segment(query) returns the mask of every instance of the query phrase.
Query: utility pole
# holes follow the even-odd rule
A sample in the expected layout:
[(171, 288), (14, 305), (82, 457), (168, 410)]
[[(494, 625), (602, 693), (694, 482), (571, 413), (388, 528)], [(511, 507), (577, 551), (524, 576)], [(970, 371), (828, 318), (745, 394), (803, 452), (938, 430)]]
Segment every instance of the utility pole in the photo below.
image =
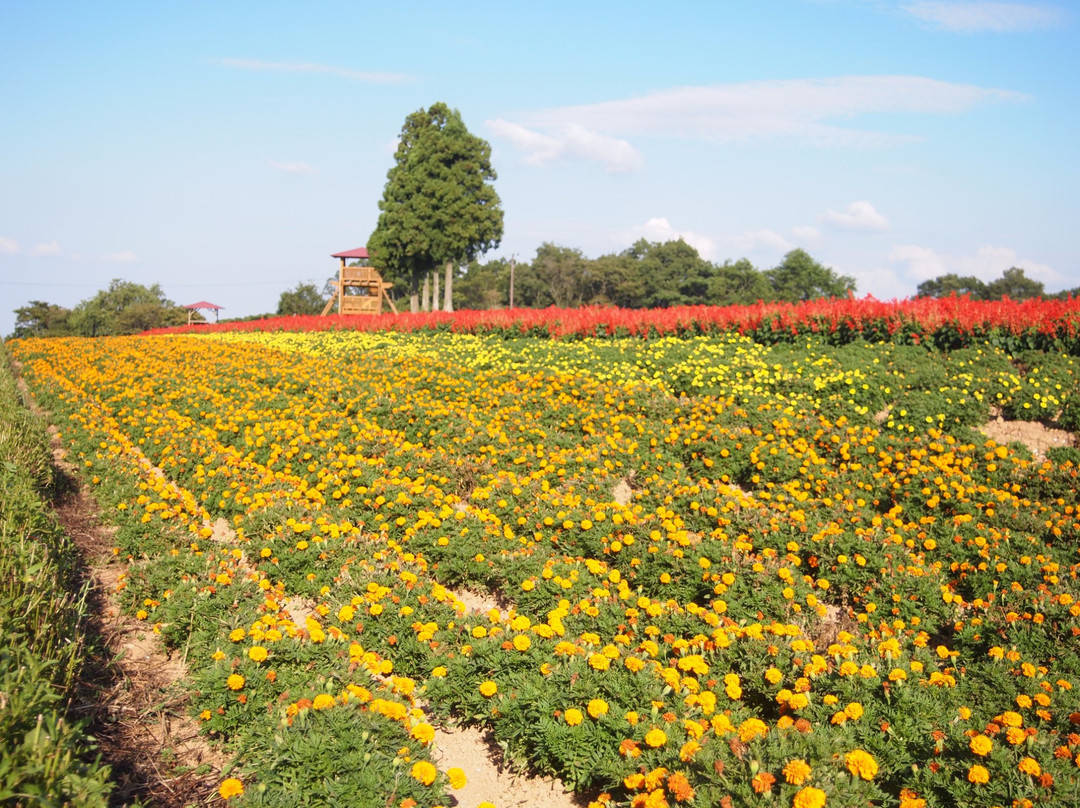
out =
[(514, 309), (514, 277), (516, 262), (516, 254), (512, 254), (510, 265), (510, 275), (509, 298), (509, 308)]

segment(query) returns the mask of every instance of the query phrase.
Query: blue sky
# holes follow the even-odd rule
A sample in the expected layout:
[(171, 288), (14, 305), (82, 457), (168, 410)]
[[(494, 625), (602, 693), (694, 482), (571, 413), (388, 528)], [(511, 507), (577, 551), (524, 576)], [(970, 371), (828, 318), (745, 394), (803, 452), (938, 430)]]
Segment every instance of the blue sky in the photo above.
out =
[(1053, 290), (1079, 286), (1080, 6), (1071, 3), (898, 0), (759, 0), (755, 2), (614, 3), (60, 3), (0, 2), (0, 334), (11, 333), (15, 308), (34, 298), (71, 306), (118, 278), (160, 285), (179, 304), (209, 299), (236, 317), (273, 310), (282, 291), (336, 272), (331, 253), (362, 245), (373, 230), (397, 135), (407, 114), (440, 100), (460, 110), (469, 129), (490, 141), (506, 220), (502, 247), (488, 255), (531, 258), (544, 240), (581, 249), (590, 256), (622, 250), (641, 236), (658, 241), (681, 236), (714, 262), (747, 257), (764, 270), (797, 245), (858, 283), (858, 292), (884, 299), (911, 295), (920, 281), (949, 271), (991, 279), (1015, 264)]

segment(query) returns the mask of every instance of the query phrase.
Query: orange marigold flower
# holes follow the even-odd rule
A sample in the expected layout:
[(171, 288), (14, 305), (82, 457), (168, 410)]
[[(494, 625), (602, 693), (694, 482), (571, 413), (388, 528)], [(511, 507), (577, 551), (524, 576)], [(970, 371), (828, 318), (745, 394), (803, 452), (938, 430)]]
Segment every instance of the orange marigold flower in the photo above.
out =
[(786, 782), (789, 784), (798, 786), (803, 784), (811, 775), (811, 768), (805, 760), (801, 759), (793, 759), (786, 764), (782, 771)]
[(878, 765), (875, 759), (870, 754), (860, 748), (846, 754), (844, 759), (846, 767), (853, 776), (857, 776), (865, 780), (871, 780), (878, 773)]
[(633, 758), (640, 757), (641, 751), (639, 744), (635, 741), (631, 739), (625, 739), (620, 743), (619, 751), (620, 755), (624, 757)]
[(221, 798), (227, 800), (236, 796), (242, 795), (244, 791), (243, 786), (240, 780), (236, 778), (229, 778), (221, 783), (219, 790), (219, 794)]
[(1042, 772), (1040, 764), (1033, 758), (1029, 757), (1025, 757), (1019, 762), (1018, 767), (1019, 771), (1037, 778)]
[(752, 787), (755, 793), (762, 794), (771, 792), (772, 788), (776, 781), (776, 777), (769, 772), (760, 772), (754, 776), (751, 782)]
[(685, 802), (694, 798), (694, 790), (687, 779), (683, 774), (676, 772), (669, 776), (667, 782), (667, 787), (677, 802)]
[(823, 808), (826, 803), (826, 796), (825, 792), (819, 789), (807, 786), (803, 788), (795, 794), (793, 802), (793, 808)]
[(975, 784), (986, 784), (989, 780), (989, 771), (981, 765), (977, 764), (973, 764), (969, 769), (967, 776), (968, 781)]
[(768, 727), (762, 720), (755, 718), (750, 718), (741, 723), (738, 729), (739, 738), (742, 742), (747, 743), (760, 736), (763, 737), (768, 733)]

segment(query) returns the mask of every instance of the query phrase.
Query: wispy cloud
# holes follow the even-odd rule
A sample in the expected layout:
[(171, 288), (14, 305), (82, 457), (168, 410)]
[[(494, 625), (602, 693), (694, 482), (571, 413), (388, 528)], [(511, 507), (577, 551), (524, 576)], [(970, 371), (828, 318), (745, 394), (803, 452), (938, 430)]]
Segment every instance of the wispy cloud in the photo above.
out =
[(643, 157), (628, 141), (604, 135), (573, 123), (562, 124), (552, 127), (549, 134), (534, 131), (522, 125), (499, 119), (486, 122), (494, 135), (509, 141), (515, 148), (527, 154), (524, 159), (527, 164), (539, 166), (561, 158), (581, 159), (599, 163), (612, 173), (623, 173), (635, 171), (643, 166)]
[(770, 229), (762, 228), (731, 236), (726, 236), (721, 239), (722, 244), (734, 253), (742, 255), (763, 252), (782, 254), (794, 249), (795, 245), (782, 235)]
[(277, 170), (289, 173), (306, 174), (319, 174), (322, 172), (305, 162), (287, 163), (282, 163), (274, 161), (268, 161), (270, 166)]
[(841, 212), (830, 209), (820, 216), (820, 220), (845, 229), (867, 231), (881, 231), (889, 229), (889, 224), (886, 218), (876, 210), (869, 201), (857, 201), (848, 205), (845, 211)]
[(30, 248), (26, 253), (30, 256), (35, 257), (54, 256), (59, 255), (63, 252), (60, 246), (56, 241), (52, 242), (37, 244)]
[(513, 120), (501, 119), (487, 122), (493, 133), (526, 153), (525, 161), (540, 165), (565, 156), (599, 161), (613, 170), (632, 170), (642, 164), (640, 152), (624, 138), (631, 136), (677, 137), (726, 144), (775, 139), (824, 147), (882, 147), (919, 140), (918, 136), (856, 128), (849, 121), (867, 113), (944, 115), (963, 112), (985, 103), (1025, 100), (1025, 95), (1007, 90), (953, 83), (915, 76), (852, 76), (839, 78), (776, 80), (676, 88), (635, 98), (525, 112)]
[(821, 234), (818, 228), (808, 225), (800, 225), (791, 228), (791, 232), (794, 238), (806, 242), (814, 242), (821, 238)]
[(11, 255), (18, 254), (19, 250), (19, 244), (17, 240), (4, 236), (0, 236), (0, 254), (6, 254)]
[(139, 257), (134, 251), (128, 250), (118, 251), (118, 252), (101, 255), (96, 259), (104, 263), (123, 264), (135, 263), (139, 261)]
[(995, 32), (1000, 33), (1032, 30), (1060, 25), (1067, 17), (1061, 8), (1043, 4), (970, 1), (966, 2), (938, 0), (920, 0), (901, 5), (901, 9), (938, 29), (957, 32)]
[(1002, 246), (983, 245), (973, 253), (966, 255), (953, 255), (939, 252), (933, 249), (917, 245), (895, 245), (889, 253), (890, 261), (908, 264), (904, 274), (915, 283), (952, 273), (962, 276), (973, 276), (984, 281), (991, 281), (1000, 277), (1004, 271), (1014, 266), (1024, 269), (1029, 276), (1045, 283), (1053, 284), (1063, 281), (1063, 276), (1048, 265), (1021, 258), (1014, 249)]
[(322, 74), (335, 76), (358, 82), (378, 84), (396, 84), (411, 81), (411, 77), (405, 74), (377, 71), (361, 71), (318, 63), (302, 62), (276, 62), (236, 58), (224, 58), (216, 61), (222, 66), (239, 69), (255, 71)]

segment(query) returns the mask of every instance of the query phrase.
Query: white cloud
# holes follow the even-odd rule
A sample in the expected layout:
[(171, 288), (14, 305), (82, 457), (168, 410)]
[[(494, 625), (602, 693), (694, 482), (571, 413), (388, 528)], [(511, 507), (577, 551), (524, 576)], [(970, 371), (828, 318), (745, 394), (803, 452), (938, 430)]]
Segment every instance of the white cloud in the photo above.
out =
[(795, 245), (781, 235), (772, 230), (763, 228), (732, 236), (727, 236), (722, 239), (723, 244), (737, 253), (742, 254), (764, 251), (782, 254), (794, 249)]
[(821, 236), (820, 231), (815, 227), (807, 225), (793, 226), (791, 230), (793, 237), (800, 241), (811, 242), (817, 241)]
[(723, 144), (768, 139), (780, 139), (824, 147), (887, 146), (919, 139), (914, 136), (854, 128), (848, 121), (862, 114), (956, 114), (984, 103), (1025, 100), (1025, 95), (1007, 90), (946, 82), (915, 76), (850, 76), (834, 78), (755, 81), (731, 84), (674, 88), (636, 98), (526, 112), (514, 121), (500, 119), (488, 123), (493, 132), (527, 153), (527, 161), (538, 165), (566, 156), (597, 160), (613, 170), (628, 170), (641, 165), (641, 154), (623, 137), (635, 135), (688, 138)]
[(849, 230), (878, 231), (886, 230), (890, 227), (887, 219), (875, 209), (869, 201), (857, 201), (848, 205), (845, 212), (840, 212), (830, 209), (818, 218), (823, 221)]
[(624, 235), (620, 237), (620, 241), (634, 241), (643, 238), (651, 242), (658, 242), (662, 243), (681, 239), (696, 250), (705, 260), (715, 260), (717, 253), (717, 245), (713, 240), (706, 236), (689, 231), (674, 229), (666, 217), (656, 217), (648, 220), (645, 224), (634, 227)]
[(281, 72), (327, 74), (363, 83), (392, 84), (410, 81), (412, 77), (402, 74), (376, 71), (372, 72), (359, 71), (317, 63), (299, 62), (271, 62), (251, 59), (225, 58), (216, 61), (223, 66), (247, 70), (267, 72)]
[(107, 263), (125, 264), (138, 262), (139, 258), (137, 254), (129, 249), (117, 252), (103, 255), (98, 258), (99, 261)]
[(1020, 258), (1015, 250), (1001, 246), (982, 246), (972, 254), (959, 256), (939, 253), (931, 248), (914, 245), (895, 245), (888, 256), (893, 262), (906, 262), (908, 266), (905, 275), (911, 280), (919, 282), (952, 273), (962, 276), (973, 276), (987, 282), (999, 278), (1005, 270), (1015, 266), (1024, 269), (1028, 276), (1046, 284), (1056, 284), (1064, 280), (1063, 276), (1048, 265)]
[(60, 246), (56, 241), (47, 243), (43, 243), (35, 245), (26, 253), (32, 257), (55, 256), (61, 254), (62, 250)]
[(1000, 33), (1004, 32), (1023, 31), (1052, 27), (1061, 23), (1066, 17), (1060, 8), (1043, 4), (971, 1), (965, 2), (921, 0), (901, 6), (902, 10), (941, 30), (960, 32), (974, 32), (987, 31)]
[(307, 174), (321, 174), (319, 170), (304, 162), (290, 163), (282, 163), (270, 160), (269, 165), (274, 169), (290, 173)]
[(0, 235), (0, 254), (4, 254), (13, 255), (19, 253), (19, 243), (14, 239)]
[(496, 136), (508, 140), (515, 148), (526, 153), (525, 162), (531, 165), (540, 166), (557, 159), (566, 158), (581, 159), (600, 163), (609, 171), (615, 173), (625, 173), (639, 170), (644, 163), (641, 154), (625, 140), (607, 136), (573, 123), (568, 123), (554, 126), (551, 135), (535, 131), (522, 125), (500, 119), (486, 122)]

